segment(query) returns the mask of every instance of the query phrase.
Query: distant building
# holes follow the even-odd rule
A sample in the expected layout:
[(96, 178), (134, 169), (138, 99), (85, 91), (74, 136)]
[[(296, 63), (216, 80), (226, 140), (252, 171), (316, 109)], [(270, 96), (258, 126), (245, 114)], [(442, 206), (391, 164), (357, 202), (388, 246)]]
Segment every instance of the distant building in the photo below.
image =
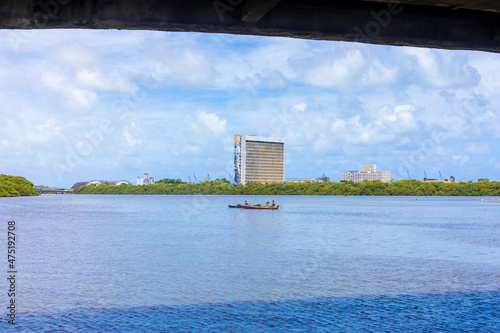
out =
[(455, 181), (455, 180), (454, 176), (450, 176), (449, 180), (447, 179), (442, 180), (443, 183), (454, 183)]
[(78, 188), (78, 187), (82, 186), (95, 185), (99, 185), (103, 183), (106, 184), (110, 185), (114, 185), (118, 186), (124, 183), (127, 184), (132, 184), (129, 182), (124, 180), (112, 181), (104, 181), (96, 180), (92, 180), (90, 181), (80, 181), (74, 184), (71, 188), (72, 189)]
[(117, 181), (105, 181), (104, 183), (108, 184), (109, 185), (114, 185), (118, 186), (122, 184), (131, 184), (130, 182), (123, 180), (119, 180)]
[(367, 166), (363, 166), (363, 172), (372, 173), (376, 172), (376, 165), (371, 165)]
[(360, 182), (364, 180), (378, 180), (384, 182), (391, 182), (391, 171), (376, 171), (376, 165), (364, 166), (362, 171), (350, 171), (346, 173), (342, 173), (341, 180), (346, 181)]
[(86, 186), (95, 184), (96, 185), (100, 185), (102, 182), (99, 180), (89, 180), (87, 181), (80, 181), (74, 184), (71, 188), (71, 189), (75, 189), (81, 186)]
[(154, 184), (154, 179), (151, 177), (148, 178), (148, 173), (144, 173), (143, 177), (137, 177), (137, 185), (145, 185)]
[(319, 180), (319, 178), (317, 177), (315, 178), (288, 178), (284, 181), (287, 182), (299, 183), (304, 182), (318, 182)]
[(273, 182), (284, 183), (284, 148), (285, 140), (282, 138), (276, 138), (247, 135), (235, 135), (234, 154), (235, 184), (258, 183), (271, 183)]
[(477, 183), (478, 182), (479, 183), (487, 181), (489, 181), (489, 179), (478, 179)]

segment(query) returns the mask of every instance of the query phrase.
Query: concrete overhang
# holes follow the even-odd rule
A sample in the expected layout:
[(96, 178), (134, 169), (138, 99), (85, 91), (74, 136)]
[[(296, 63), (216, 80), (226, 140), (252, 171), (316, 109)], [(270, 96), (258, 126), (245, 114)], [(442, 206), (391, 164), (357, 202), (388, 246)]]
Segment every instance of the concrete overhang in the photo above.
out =
[(500, 52), (500, 0), (463, 1), (455, 0), (406, 0), (400, 1), (324, 0), (106, 0), (5, 0), (0, 2), (0, 29), (117, 29), (202, 32), (291, 37), (321, 40), (348, 41), (376, 44), (453, 49), (461, 49)]

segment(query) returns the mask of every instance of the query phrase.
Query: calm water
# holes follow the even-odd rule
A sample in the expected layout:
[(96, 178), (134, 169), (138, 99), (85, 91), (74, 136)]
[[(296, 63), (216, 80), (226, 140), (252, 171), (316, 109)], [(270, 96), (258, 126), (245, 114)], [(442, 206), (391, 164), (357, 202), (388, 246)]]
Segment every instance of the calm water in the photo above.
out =
[[(311, 332), (403, 332), (498, 332), (500, 328), (500, 204), (479, 202), (480, 198), (344, 197), (278, 196), (273, 197), (201, 196), (153, 196), (46, 195), (32, 198), (0, 198), (1, 235), (0, 246), (6, 253), (7, 220), (17, 222), (17, 331), (152, 331)], [(279, 211), (257, 211), (226, 208), (228, 204), (240, 203), (246, 199), (252, 204), (274, 199), (281, 206)], [(5, 259), (0, 271), (1, 330), (12, 329), (6, 319), (7, 263)]]

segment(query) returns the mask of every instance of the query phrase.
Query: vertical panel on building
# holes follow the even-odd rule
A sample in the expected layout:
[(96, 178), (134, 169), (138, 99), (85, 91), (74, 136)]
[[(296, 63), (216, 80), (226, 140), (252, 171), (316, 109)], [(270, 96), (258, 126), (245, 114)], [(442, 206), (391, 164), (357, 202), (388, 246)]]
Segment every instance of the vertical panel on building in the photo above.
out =
[(242, 176), (241, 169), (241, 136), (239, 135), (235, 135), (234, 152), (234, 182), (237, 186), (241, 181), (241, 174)]

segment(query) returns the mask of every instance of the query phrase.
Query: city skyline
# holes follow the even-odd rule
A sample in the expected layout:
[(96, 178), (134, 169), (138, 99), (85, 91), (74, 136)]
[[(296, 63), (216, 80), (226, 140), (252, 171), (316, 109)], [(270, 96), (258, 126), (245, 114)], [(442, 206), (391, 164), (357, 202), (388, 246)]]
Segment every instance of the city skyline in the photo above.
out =
[(0, 34), (1, 89), (0, 96), (0, 173), (23, 176), (37, 184), (68, 188), (77, 181), (84, 179), (125, 179), (132, 182), (146, 170), (157, 178), (180, 178), (186, 181), (192, 176), (230, 179), (233, 172), (233, 140), (236, 133), (285, 138), (287, 145), (285, 156), (285, 178), (329, 176), (331, 180), (339, 180), (343, 172), (361, 169), (363, 165), (376, 164), (383, 170), (390, 170), (396, 179), (423, 179), (425, 170), (430, 178), (437, 178), (440, 171), (446, 179), (452, 174), (459, 181), (500, 178), (500, 55), (474, 51), (456, 51), (250, 36), (139, 31), (94, 31), (86, 30), (22, 31), (2, 30)]

